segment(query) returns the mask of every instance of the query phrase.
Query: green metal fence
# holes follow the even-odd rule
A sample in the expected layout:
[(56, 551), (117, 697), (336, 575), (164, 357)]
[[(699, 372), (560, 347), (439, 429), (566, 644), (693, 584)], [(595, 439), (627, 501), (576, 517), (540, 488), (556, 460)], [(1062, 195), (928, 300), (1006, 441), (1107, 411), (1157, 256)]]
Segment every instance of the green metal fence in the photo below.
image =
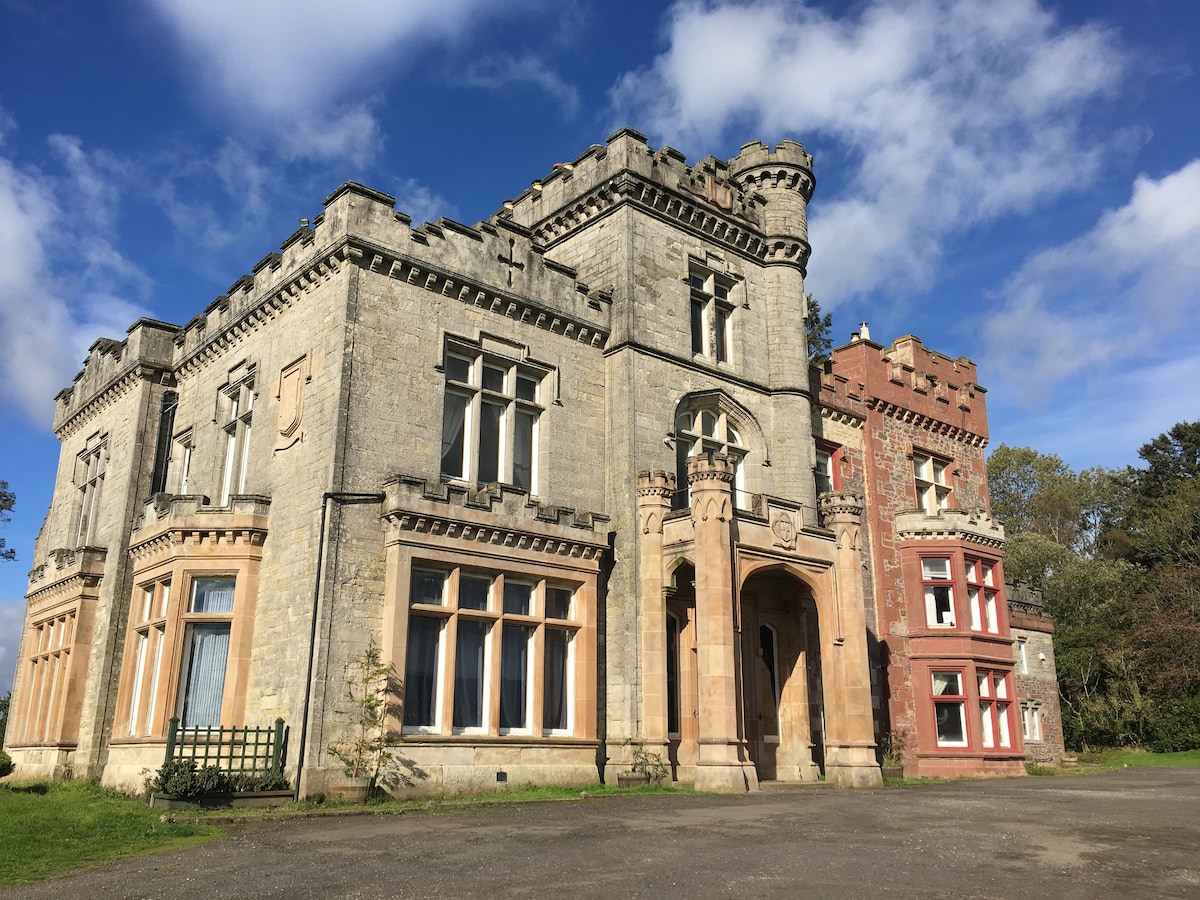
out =
[(164, 763), (177, 759), (191, 759), (200, 767), (214, 766), (231, 774), (281, 774), (286, 750), (286, 730), (283, 718), (277, 718), (272, 726), (214, 727), (180, 729), (179, 718), (174, 716), (169, 723)]

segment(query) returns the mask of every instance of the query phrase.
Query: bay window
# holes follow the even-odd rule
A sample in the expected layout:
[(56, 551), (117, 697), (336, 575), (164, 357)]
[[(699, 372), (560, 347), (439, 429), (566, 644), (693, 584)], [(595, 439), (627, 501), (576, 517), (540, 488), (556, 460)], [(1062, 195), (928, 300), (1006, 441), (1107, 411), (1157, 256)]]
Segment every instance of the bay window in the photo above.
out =
[(954, 628), (956, 624), (954, 593), (951, 570), (951, 560), (947, 558), (922, 558), (921, 563), (923, 592), (925, 601), (927, 626), (931, 628)]
[(417, 564), (411, 572), (403, 718), (405, 733), (518, 735), (523, 734), (570, 734), (572, 729), (575, 656), (573, 647), (581, 626), (575, 587), (521, 575), (456, 567), (442, 568)]
[(998, 593), (996, 587), (992, 564), (986, 561), (966, 559), (967, 589), (972, 631), (984, 631), (994, 634), (999, 633)]
[(968, 743), (965, 711), (966, 697), (964, 692), (963, 675), (961, 670), (954, 671), (935, 671), (931, 673), (934, 713), (936, 727), (937, 745), (943, 747), (966, 747)]
[(983, 748), (1008, 748), (1012, 747), (1010, 716), (1010, 693), (1008, 676), (1004, 672), (980, 671), (977, 675), (981, 730), (981, 743)]

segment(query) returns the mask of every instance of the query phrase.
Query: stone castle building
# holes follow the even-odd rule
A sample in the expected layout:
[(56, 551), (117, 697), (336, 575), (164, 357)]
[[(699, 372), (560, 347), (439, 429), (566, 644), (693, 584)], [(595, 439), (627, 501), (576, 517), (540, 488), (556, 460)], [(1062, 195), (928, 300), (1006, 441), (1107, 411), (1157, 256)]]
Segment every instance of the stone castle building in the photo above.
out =
[(1021, 774), (1025, 758), (1013, 639), (1002, 574), (1003, 529), (987, 515), (984, 394), (971, 361), (931, 352), (910, 336), (883, 347), (861, 333), (821, 370), (808, 367), (804, 318), (812, 159), (797, 142), (747, 144), (736, 158), (694, 163), (626, 128), (553, 172), (474, 228), (443, 219), (414, 228), (388, 195), (348, 182), (327, 198), (324, 211), (183, 327), (142, 318), (122, 341), (98, 339), (74, 384), (57, 395), (55, 426), (62, 448), (54, 498), (38, 541), (6, 747), (24, 774), (76, 774), (131, 788), (162, 761), (166, 728), (288, 722), (287, 770), (303, 796), (325, 789), (341, 770), (328, 748), (343, 738), (346, 668), (374, 642), (402, 680), (393, 722), (404, 791), (481, 791), (501, 781), (583, 784), (627, 768), (636, 742), (668, 759), (673, 777), (707, 790), (744, 791), (766, 780), (880, 784), (880, 737), (902, 744), (908, 775)]

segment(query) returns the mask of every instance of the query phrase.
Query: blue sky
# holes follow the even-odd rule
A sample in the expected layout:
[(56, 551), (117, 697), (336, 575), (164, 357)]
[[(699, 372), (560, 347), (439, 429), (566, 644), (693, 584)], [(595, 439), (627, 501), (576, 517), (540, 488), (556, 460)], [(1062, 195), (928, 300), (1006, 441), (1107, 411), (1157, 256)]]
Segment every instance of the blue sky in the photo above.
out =
[(1138, 446), (1178, 421), (1200, 419), (1200, 67), (1200, 5), (1191, 0), (1055, 2), (1048, 0), (874, 0), (852, 3), (545, 0), (340, 0), (97, 0), (0, 0), (0, 416), (0, 475), (18, 495), (13, 517), (2, 533), (20, 559), (0, 566), (0, 693), (9, 685), (32, 545), (49, 500), (58, 450), (49, 426), (55, 392), (69, 383), (96, 336), (118, 337), (141, 314), (183, 324), (274, 248), (341, 182), (354, 179), (399, 197), (397, 206), (420, 221), (444, 215), (471, 224), (625, 123), (688, 155), (732, 157), (747, 140), (798, 139), (814, 154), (817, 186), (809, 223), (813, 255), (806, 287), (832, 315), (839, 342), (864, 319), (879, 342), (912, 332), (934, 349), (975, 359), (988, 394), (993, 440), (1061, 454), (1074, 468), (1133, 464)]

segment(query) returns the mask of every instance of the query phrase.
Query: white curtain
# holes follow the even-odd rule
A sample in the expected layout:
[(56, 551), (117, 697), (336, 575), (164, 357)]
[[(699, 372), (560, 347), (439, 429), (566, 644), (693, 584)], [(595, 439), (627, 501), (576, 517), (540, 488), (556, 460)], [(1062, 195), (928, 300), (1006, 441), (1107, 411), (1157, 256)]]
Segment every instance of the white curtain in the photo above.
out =
[(230, 636), (230, 625), (226, 623), (196, 624), (190, 626), (190, 647), (181, 718), (183, 728), (215, 727), (220, 725), (221, 709)]

